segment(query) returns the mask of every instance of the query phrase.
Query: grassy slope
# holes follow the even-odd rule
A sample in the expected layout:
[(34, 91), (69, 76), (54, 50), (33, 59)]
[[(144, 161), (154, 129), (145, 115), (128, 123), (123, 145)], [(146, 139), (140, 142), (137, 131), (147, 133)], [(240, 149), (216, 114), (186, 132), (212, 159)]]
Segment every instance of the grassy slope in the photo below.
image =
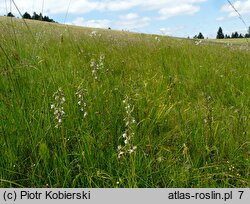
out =
[(249, 41), (250, 39), (240, 38), (236, 39), (213, 39), (207, 40), (213, 42), (228, 44), (239, 45), (247, 45), (247, 41)]
[[(154, 36), (106, 30), (97, 30), (97, 36), (90, 37), (91, 29), (68, 27), (52, 24), (28, 21), (29, 31), (23, 22), (0, 17), (0, 54), (0, 122), (1, 126), (0, 133), (0, 187), (24, 186), (29, 187), (249, 187), (249, 166), (250, 142), (249, 135), (250, 53), (243, 50), (233, 50), (223, 46), (209, 43), (197, 45), (191, 40), (183, 40), (161, 36), (159, 43)], [(128, 96), (136, 123), (130, 127), (135, 134), (131, 142), (138, 147), (135, 152), (117, 159), (117, 147), (124, 144), (122, 136), (127, 127), (124, 120), (126, 113), (123, 101)], [(56, 123), (51, 106), (55, 101), (53, 95), (61, 87), (67, 100), (64, 104), (65, 115), (60, 129), (55, 128)], [(79, 109), (78, 100), (75, 94), (79, 86), (87, 92), (84, 98), (88, 114), (85, 118)], [(98, 81), (92, 75), (91, 60), (95, 59), (97, 63), (101, 54), (105, 55), (104, 68), (98, 71)]]

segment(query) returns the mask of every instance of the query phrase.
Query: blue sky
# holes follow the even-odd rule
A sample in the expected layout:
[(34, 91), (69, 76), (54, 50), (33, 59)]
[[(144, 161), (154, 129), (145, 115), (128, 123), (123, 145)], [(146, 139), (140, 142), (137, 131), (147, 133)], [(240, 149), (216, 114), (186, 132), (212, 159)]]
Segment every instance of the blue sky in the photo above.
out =
[[(230, 34), (235, 31), (246, 33), (246, 26), (241, 22), (236, 14), (226, 0), (111, 0), (24, 0), (14, 0), (19, 9), (23, 13), (27, 11), (32, 14), (34, 10), (38, 13), (42, 12), (46, 15), (58, 22), (82, 26), (105, 28), (111, 27), (116, 30), (126, 30), (145, 33), (169, 35), (173, 36), (184, 37), (188, 36), (192, 37), (201, 31), (205, 37), (214, 38), (220, 25), (223, 29), (224, 33)], [(241, 13), (248, 26), (250, 26), (250, 0), (231, 0), (236, 9)], [(17, 17), (18, 14), (11, 0), (0, 0), (0, 15), (4, 15), (8, 11), (12, 11)], [(67, 18), (65, 18), (67, 13)]]

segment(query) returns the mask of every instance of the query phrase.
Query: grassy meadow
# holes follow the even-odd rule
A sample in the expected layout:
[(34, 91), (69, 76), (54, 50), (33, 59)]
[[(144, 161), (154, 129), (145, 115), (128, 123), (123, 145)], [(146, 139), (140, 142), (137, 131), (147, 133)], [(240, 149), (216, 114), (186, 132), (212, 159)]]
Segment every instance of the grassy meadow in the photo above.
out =
[(238, 39), (234, 38), (235, 39), (230, 38), (228, 39), (209, 39), (208, 41), (212, 42), (221, 43), (232, 45), (239, 45), (248, 47), (248, 43), (250, 39), (242, 38), (236, 38)]
[(117, 188), (127, 187), (150, 188), (169, 187), (250, 187), (250, 122), (249, 117), (250, 97), (250, 51), (245, 49), (236, 49), (232, 46), (226, 46), (219, 43), (197, 43), (193, 40), (118, 31), (84, 28), (32, 21), (24, 21), (1, 16), (0, 24), (0, 187), (108, 187)]

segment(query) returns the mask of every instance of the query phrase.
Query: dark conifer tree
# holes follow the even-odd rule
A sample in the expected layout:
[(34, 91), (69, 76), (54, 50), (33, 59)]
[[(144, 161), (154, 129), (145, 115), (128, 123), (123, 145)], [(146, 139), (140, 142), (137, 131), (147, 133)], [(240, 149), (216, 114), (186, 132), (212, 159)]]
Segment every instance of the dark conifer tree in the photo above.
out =
[(25, 19), (31, 19), (31, 15), (27, 12), (25, 12), (22, 17)]
[(248, 31), (245, 35), (245, 38), (250, 38), (250, 27), (249, 25)]
[(224, 36), (223, 31), (221, 27), (220, 26), (217, 33), (217, 37), (215, 38), (220, 39), (224, 39)]
[(39, 20), (42, 21), (43, 20), (43, 16), (41, 12), (39, 15)]
[(10, 11), (7, 15), (7, 17), (15, 17)]
[(200, 32), (197, 37), (199, 39), (204, 39), (204, 37), (202, 33)]
[(35, 11), (32, 16), (32, 19), (37, 20), (39, 20), (39, 16)]
[(235, 32), (234, 37), (235, 38), (239, 38), (239, 36), (238, 32)]

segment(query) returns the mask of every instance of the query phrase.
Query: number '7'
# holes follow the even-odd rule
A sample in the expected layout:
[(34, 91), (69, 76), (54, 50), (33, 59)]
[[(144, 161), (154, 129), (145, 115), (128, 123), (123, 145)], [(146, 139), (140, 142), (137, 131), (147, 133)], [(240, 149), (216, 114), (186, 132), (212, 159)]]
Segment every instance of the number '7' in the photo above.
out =
[(244, 192), (245, 191), (237, 191), (241, 194), (240, 195), (239, 199), (241, 199)]

